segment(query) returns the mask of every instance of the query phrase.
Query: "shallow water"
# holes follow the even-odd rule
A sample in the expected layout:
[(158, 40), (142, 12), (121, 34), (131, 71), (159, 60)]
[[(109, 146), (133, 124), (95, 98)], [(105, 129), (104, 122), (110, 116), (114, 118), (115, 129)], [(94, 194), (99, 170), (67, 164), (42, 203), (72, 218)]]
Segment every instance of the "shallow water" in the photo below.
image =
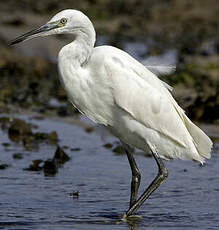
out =
[[(218, 171), (219, 159), (219, 145), (217, 141), (211, 158), (204, 167), (200, 167), (196, 162), (175, 160), (166, 163), (169, 173), (169, 178), (150, 198), (140, 209), (137, 213), (143, 218), (128, 223), (121, 220), (122, 215), (128, 207), (130, 187), (131, 172), (125, 155), (117, 155), (103, 146), (107, 141), (112, 143), (115, 139), (111, 137), (106, 141), (102, 140), (95, 132), (87, 133), (81, 126), (54, 119), (37, 120), (30, 116), (24, 116), (25, 120), (38, 125), (38, 130), (47, 132), (55, 130), (58, 134), (60, 146), (70, 146), (65, 151), (71, 158), (59, 171), (55, 177), (45, 177), (43, 172), (32, 172), (23, 170), (35, 159), (41, 159), (45, 160), (53, 157), (55, 146), (45, 144), (41, 144), (39, 150), (31, 151), (24, 150), (22, 145), (13, 143), (9, 140), (6, 133), (0, 131), (1, 143), (11, 143), (8, 147), (0, 145), (0, 160), (11, 165), (6, 170), (0, 170), (0, 229), (82, 229), (118, 229), (204, 229), (219, 229), (219, 175)], [(142, 174), (142, 182), (140, 192), (150, 183), (155, 176), (157, 171), (156, 164), (152, 158), (147, 158), (141, 155), (135, 155)], [(23, 153), (23, 159), (19, 160), (13, 159), (12, 154), (18, 152)], [(78, 199), (68, 196), (74, 190), (80, 191)], [(70, 148), (80, 148), (80, 151), (71, 151)], [(216, 129), (215, 135), (219, 134)]]

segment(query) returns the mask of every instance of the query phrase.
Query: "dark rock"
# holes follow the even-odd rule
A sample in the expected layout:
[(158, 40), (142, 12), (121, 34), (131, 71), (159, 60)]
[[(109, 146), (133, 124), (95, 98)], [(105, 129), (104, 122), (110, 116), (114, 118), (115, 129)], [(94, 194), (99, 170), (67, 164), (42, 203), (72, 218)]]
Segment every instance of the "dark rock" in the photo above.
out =
[(10, 118), (8, 117), (0, 117), (0, 123), (9, 123), (10, 122)]
[(74, 151), (80, 151), (82, 149), (78, 148), (72, 148), (69, 150)]
[(0, 164), (0, 170), (3, 170), (9, 167), (9, 165), (5, 163), (1, 163), (3, 164)]
[(67, 107), (68, 106), (60, 106), (59, 108), (58, 106), (57, 114), (58, 116), (65, 117), (69, 115), (69, 113)]
[(14, 119), (11, 124), (8, 130), (8, 135), (11, 140), (17, 142), (24, 139), (24, 137), (30, 137), (32, 134), (31, 125), (22, 120), (18, 119)]
[(56, 144), (58, 141), (58, 136), (56, 132), (54, 131), (48, 134), (48, 140), (52, 143)]
[(45, 176), (50, 176), (54, 175), (58, 172), (58, 168), (66, 162), (70, 160), (70, 158), (63, 150), (63, 149), (58, 146), (54, 155), (53, 159), (49, 159), (44, 162), (44, 166), (43, 167)]
[(70, 196), (70, 197), (74, 198), (78, 198), (79, 196), (79, 191), (77, 190), (73, 191), (71, 191), (73, 192), (69, 194)]
[(36, 160), (33, 160), (31, 165), (27, 168), (23, 169), (25, 170), (32, 171), (40, 171), (44, 168), (43, 167), (39, 165), (43, 163), (43, 160), (39, 159)]
[(50, 133), (38, 132), (33, 135), (35, 140), (42, 141), (47, 141), (48, 143), (55, 144), (57, 143), (58, 139), (57, 133), (54, 131)]
[(21, 153), (14, 153), (13, 156), (14, 159), (23, 159), (23, 154)]
[(38, 132), (34, 134), (35, 141), (36, 140), (46, 140), (48, 135), (46, 133), (42, 132)]
[(108, 149), (110, 149), (114, 146), (110, 143), (106, 143), (105, 145), (104, 143), (104, 147)]
[(43, 168), (44, 172), (44, 175), (47, 176), (51, 176), (55, 175), (58, 171), (58, 161), (55, 159), (49, 159), (45, 161), (44, 164)]
[(151, 158), (152, 156), (152, 154), (148, 152), (145, 152), (144, 155), (146, 158)]
[(88, 133), (92, 133), (94, 131), (94, 127), (88, 127), (84, 129), (86, 130), (85, 131)]
[(34, 142), (34, 139), (32, 135), (28, 135), (30, 136), (23, 136), (22, 139), (23, 146), (24, 146), (26, 150), (36, 149), (38, 148), (37, 143)]
[(1, 144), (5, 147), (9, 147), (10, 145), (10, 143), (3, 143)]
[(7, 130), (9, 128), (11, 120), (9, 117), (0, 117), (0, 121), (1, 127), (3, 130)]
[(117, 154), (125, 154), (125, 151), (123, 146), (121, 145), (116, 146), (115, 149), (114, 147), (112, 151)]
[(59, 165), (61, 165), (70, 160), (70, 158), (63, 150), (63, 149), (58, 146), (54, 155), (53, 159), (55, 159)]
[[(43, 164), (43, 160), (33, 160), (31, 165), (29, 167), (23, 170), (36, 171), (40, 171), (43, 169), (45, 177), (46, 176), (51, 176), (55, 175), (58, 171), (58, 168), (70, 159), (70, 157), (58, 146), (54, 155), (53, 159), (50, 159), (46, 160)], [(19, 157), (21, 156), (17, 154), (16, 156), (14, 153), (14, 158)]]
[[(44, 142), (48, 144), (57, 144), (58, 140), (58, 136), (56, 132), (54, 131), (50, 133), (40, 132), (33, 133), (31, 128), (37, 128), (36, 126), (28, 123), (20, 119), (14, 119), (6, 117), (1, 117), (0, 119), (0, 123), (5, 130), (9, 129), (8, 130), (8, 135), (11, 140), (15, 142), (22, 142), (24, 147), (28, 150), (30, 150), (34, 148), (38, 148), (39, 143)], [(11, 144), (7, 143), (2, 144), (6, 147)]]

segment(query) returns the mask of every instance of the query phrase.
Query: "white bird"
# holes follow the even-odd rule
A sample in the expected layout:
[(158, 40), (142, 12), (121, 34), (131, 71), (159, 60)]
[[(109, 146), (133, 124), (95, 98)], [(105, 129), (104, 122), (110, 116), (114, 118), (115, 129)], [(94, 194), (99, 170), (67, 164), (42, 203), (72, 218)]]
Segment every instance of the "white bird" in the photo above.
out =
[[(170, 92), (170, 87), (144, 66), (125, 52), (117, 48), (110, 46), (100, 46), (94, 48), (95, 40), (95, 31), (92, 23), (86, 15), (77, 10), (67, 9), (58, 13), (46, 24), (19, 37), (11, 42), (11, 45), (36, 37), (57, 34), (72, 34), (73, 41), (61, 49), (58, 56), (58, 67), (62, 84), (66, 91), (70, 101), (80, 112), (95, 122), (106, 126), (115, 136), (119, 138), (124, 145), (130, 165), (132, 173), (131, 192), (129, 208), (125, 215), (130, 216), (134, 213), (151, 194), (156, 189), (166, 180), (168, 173), (161, 159), (173, 159), (175, 158), (195, 160), (203, 164), (205, 158), (210, 158), (212, 143), (208, 136), (187, 117), (182, 109), (173, 98)], [(133, 155), (132, 147), (151, 152), (158, 166), (158, 174), (151, 184), (138, 199), (137, 196), (141, 176)]]

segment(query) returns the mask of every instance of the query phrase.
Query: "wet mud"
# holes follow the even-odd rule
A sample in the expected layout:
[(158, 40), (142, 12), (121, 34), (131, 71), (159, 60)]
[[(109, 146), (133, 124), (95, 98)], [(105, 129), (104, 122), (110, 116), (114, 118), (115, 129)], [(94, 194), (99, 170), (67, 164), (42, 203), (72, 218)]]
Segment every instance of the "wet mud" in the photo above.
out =
[[(218, 34), (219, 22), (217, 13), (219, 8), (216, 0), (211, 0), (207, 4), (205, 0), (189, 1), (172, 0), (165, 3), (159, 0), (156, 4), (152, 1), (112, 1), (92, 1), (88, 0), (77, 3), (70, 1), (61, 2), (55, 1), (34, 1), (30, 4), (25, 1), (19, 4), (14, 0), (0, 3), (0, 76), (1, 80), (0, 89), (0, 112), (18, 112), (25, 109), (49, 115), (70, 116), (78, 112), (67, 102), (67, 97), (58, 80), (56, 63), (57, 54), (61, 47), (73, 39), (66, 36), (56, 36), (48, 38), (36, 39), (14, 47), (9, 47), (8, 42), (16, 36), (45, 23), (52, 15), (61, 9), (68, 8), (74, 8), (84, 11), (94, 23), (97, 33), (97, 45), (106, 44), (115, 46), (125, 50), (143, 63), (151, 56), (163, 55), (167, 52), (174, 51), (175, 55), (169, 62), (177, 65), (177, 71), (169, 76), (159, 76), (174, 88), (173, 95), (193, 120), (201, 122), (218, 123), (219, 95), (218, 91), (219, 87), (219, 55)], [(9, 12), (13, 9), (14, 13)]]

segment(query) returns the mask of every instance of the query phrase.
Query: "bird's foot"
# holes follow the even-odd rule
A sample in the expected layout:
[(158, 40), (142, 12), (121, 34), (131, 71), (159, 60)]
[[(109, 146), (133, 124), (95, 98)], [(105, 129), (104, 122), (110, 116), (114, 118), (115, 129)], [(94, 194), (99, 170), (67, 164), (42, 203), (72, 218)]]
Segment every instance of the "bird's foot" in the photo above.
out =
[(126, 222), (131, 221), (138, 221), (142, 219), (143, 218), (139, 215), (137, 215), (131, 214), (133, 215), (128, 215), (125, 213), (122, 218), (122, 221)]

